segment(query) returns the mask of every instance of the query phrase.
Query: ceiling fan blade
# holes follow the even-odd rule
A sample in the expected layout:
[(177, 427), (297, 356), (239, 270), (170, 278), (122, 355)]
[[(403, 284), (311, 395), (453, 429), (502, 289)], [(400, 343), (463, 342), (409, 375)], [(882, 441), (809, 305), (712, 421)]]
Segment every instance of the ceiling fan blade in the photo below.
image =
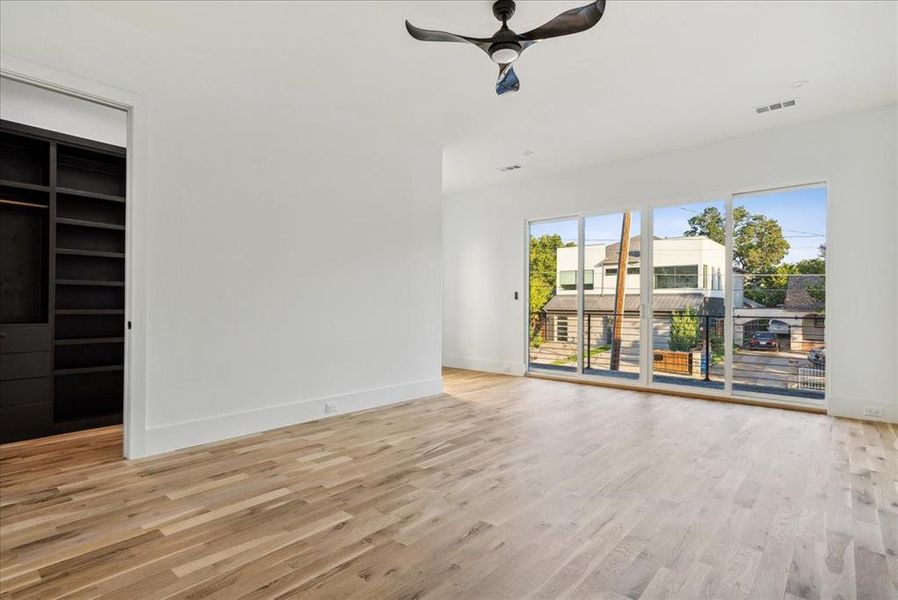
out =
[(520, 87), (520, 82), (514, 71), (512, 64), (508, 63), (509, 64), (500, 65), (500, 73), (496, 85), (496, 93), (501, 96), (506, 93), (519, 91)]
[(427, 30), (416, 27), (406, 20), (405, 24), (408, 32), (414, 38), (423, 41), (469, 43), (477, 46), (487, 53), (492, 41), (489, 39), (476, 38), (458, 35), (446, 32), (433, 30)]
[(597, 24), (603, 15), (605, 7), (605, 0), (597, 0), (585, 6), (572, 9), (560, 14), (543, 25), (518, 36), (520, 40), (534, 42), (539, 40), (577, 33), (587, 30)]

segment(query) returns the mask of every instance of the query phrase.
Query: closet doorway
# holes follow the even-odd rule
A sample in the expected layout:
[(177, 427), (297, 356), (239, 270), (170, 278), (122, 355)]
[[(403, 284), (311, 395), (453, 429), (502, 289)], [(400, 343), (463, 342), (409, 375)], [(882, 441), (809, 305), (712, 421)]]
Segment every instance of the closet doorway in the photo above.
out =
[(127, 160), (128, 114), (121, 110), (4, 77), (0, 81), (0, 241), (3, 257), (0, 275), (0, 442), (5, 443), (123, 424), (127, 366), (128, 231)]

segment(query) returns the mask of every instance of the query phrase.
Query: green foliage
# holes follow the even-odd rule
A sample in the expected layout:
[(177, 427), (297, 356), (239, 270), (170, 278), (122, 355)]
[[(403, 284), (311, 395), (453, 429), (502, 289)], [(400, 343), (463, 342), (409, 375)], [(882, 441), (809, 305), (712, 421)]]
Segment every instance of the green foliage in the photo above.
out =
[(683, 233), (686, 237), (705, 236), (721, 244), (725, 244), (725, 222), (724, 217), (716, 207), (709, 207), (704, 209), (702, 213), (690, 218), (688, 222), (690, 229)]
[(538, 237), (530, 237), (530, 254), (529, 309), (530, 313), (536, 313), (542, 310), (545, 305), (555, 294), (556, 284), (557, 248), (575, 245), (571, 243), (565, 244), (559, 234), (548, 234)]
[(533, 348), (538, 348), (542, 345), (543, 341), (542, 334), (538, 331), (537, 331), (531, 335), (530, 346)]
[(734, 230), (734, 261), (744, 272), (752, 274), (765, 274), (774, 273), (776, 268), (788, 253), (790, 245), (783, 235), (782, 230), (777, 221), (761, 215), (750, 215), (742, 222), (737, 221), (737, 226)]
[(825, 258), (819, 257), (808, 259), (804, 259), (798, 262), (793, 265), (795, 273), (804, 274), (825, 274)]
[[(819, 256), (815, 258), (802, 260), (795, 264), (797, 272), (803, 274), (816, 274), (825, 275), (825, 263), (826, 245), (822, 244), (819, 248)], [(825, 305), (825, 284), (822, 280), (820, 283), (813, 284), (808, 286), (807, 290), (812, 299)]]
[[(794, 266), (780, 264), (790, 250), (790, 244), (785, 238), (778, 222), (763, 215), (749, 213), (745, 207), (738, 206), (733, 209), (733, 252), (734, 266), (745, 274), (744, 294), (748, 298), (771, 308), (783, 303), (788, 280), (787, 275), (794, 272)], [(689, 229), (683, 235), (690, 236), (706, 236), (720, 244), (725, 244), (725, 216), (715, 207), (708, 207), (700, 214), (689, 219)], [(801, 268), (814, 268), (809, 264)], [(823, 259), (808, 259), (814, 261)]]
[[(577, 360), (577, 355), (571, 355), (554, 361), (550, 364), (560, 366), (565, 365), (576, 364)], [(589, 356), (594, 357), (610, 350), (612, 345), (606, 344), (589, 349)]]
[(724, 336), (712, 332), (714, 329), (712, 326), (712, 331), (709, 336), (709, 342), (711, 350), (711, 363), (713, 367), (723, 363), (725, 358), (724, 349)]
[[(787, 263), (779, 265), (772, 271), (772, 275), (752, 278), (747, 276), (745, 293), (746, 297), (769, 307), (778, 306), (784, 302), (790, 275), (825, 275), (825, 245), (820, 246), (820, 256), (813, 258), (800, 260), (796, 263)], [(822, 282), (808, 286), (808, 294), (816, 301), (825, 303), (825, 286)]]
[(809, 285), (807, 289), (808, 293), (814, 301), (822, 303), (825, 307), (825, 283), (820, 283), (818, 284)]
[[(759, 214), (752, 214), (744, 207), (738, 206), (733, 209), (734, 226), (734, 242), (733, 255), (735, 266), (748, 273), (771, 273), (789, 251), (790, 245), (783, 235), (781, 228), (777, 221)], [(689, 229), (683, 233), (686, 237), (705, 236), (721, 244), (725, 244), (725, 217), (716, 207), (707, 207), (701, 213), (688, 220)]]
[(671, 319), (671, 329), (669, 343), (670, 350), (683, 352), (691, 350), (696, 344), (699, 335), (700, 323), (696, 310), (692, 308), (688, 308), (682, 311), (673, 311)]
[(776, 307), (784, 302), (788, 283), (788, 275), (794, 274), (794, 265), (782, 264), (773, 269), (772, 274), (761, 277), (746, 276), (744, 296), (767, 307)]

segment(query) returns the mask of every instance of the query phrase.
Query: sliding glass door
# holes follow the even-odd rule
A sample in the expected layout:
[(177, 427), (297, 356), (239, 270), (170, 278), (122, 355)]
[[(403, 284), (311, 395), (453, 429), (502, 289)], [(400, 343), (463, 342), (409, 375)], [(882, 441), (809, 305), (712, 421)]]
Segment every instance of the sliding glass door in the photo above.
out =
[(585, 217), (584, 222), (584, 281), (583, 302), (584, 328), (583, 345), (584, 375), (610, 377), (634, 381), (640, 378), (642, 331), (640, 283), (641, 255), (641, 224), (638, 210), (621, 213)]
[(578, 373), (579, 305), (579, 291), (582, 287), (578, 278), (579, 266), (579, 219), (563, 219), (551, 221), (531, 223), (529, 227), (528, 332), (528, 368), (540, 370)]
[(555, 372), (638, 381), (642, 374), (643, 320), (641, 309), (640, 256), (642, 234), (639, 211), (529, 223), (528, 334), (528, 369), (536, 371)]
[(599, 215), (584, 216), (529, 223), (528, 342), (529, 370), (560, 372), (586, 378), (622, 381), (668, 389), (688, 387), (703, 393), (747, 396), (808, 404), (822, 404), (826, 388), (825, 305), (826, 223), (826, 188), (820, 185), (735, 195), (726, 199)]
[(732, 201), (732, 261), (733, 283), (732, 310), (733, 349), (732, 364), (732, 392), (736, 395), (760, 396), (822, 405), (826, 387), (825, 309), (826, 257), (826, 188), (821, 186), (799, 188), (735, 195)]
[(653, 210), (652, 272), (652, 380), (658, 383), (724, 390), (724, 353), (726, 258), (725, 246), (726, 230), (725, 225), (726, 201), (721, 200), (709, 202), (660, 208)]

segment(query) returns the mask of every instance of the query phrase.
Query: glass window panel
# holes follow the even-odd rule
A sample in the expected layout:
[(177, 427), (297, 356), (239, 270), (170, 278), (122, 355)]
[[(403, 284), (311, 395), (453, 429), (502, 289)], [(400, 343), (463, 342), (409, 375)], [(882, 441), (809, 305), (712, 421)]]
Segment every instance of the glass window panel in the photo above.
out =
[[(584, 285), (583, 358), (584, 374), (635, 380), (640, 377), (641, 320), (639, 311), (640, 297), (639, 269), (641, 236), (640, 212), (629, 212), (629, 227), (625, 227), (624, 213), (588, 217), (584, 220), (585, 242), (585, 280), (593, 270), (593, 286)], [(625, 275), (623, 281), (619, 281), (619, 258), (622, 241), (627, 246)], [(622, 295), (618, 304), (618, 291)]]
[(772, 395), (801, 402), (822, 405), (825, 391), (826, 371), (825, 344), (826, 187), (783, 190), (735, 197), (733, 201), (734, 233), (733, 258), (734, 289), (733, 318), (734, 343), (733, 364), (733, 394), (757, 394)]
[[(654, 280), (651, 365), (653, 382), (723, 390), (724, 385), (724, 292), (711, 286), (710, 273), (723, 271), (725, 264), (725, 201), (719, 201), (661, 208), (653, 210), (653, 240)], [(698, 265), (702, 266), (700, 282)]]
[(558, 282), (559, 286), (563, 289), (576, 289), (576, 270), (567, 270), (565, 271), (560, 271), (558, 274)]
[(534, 370), (577, 372), (577, 301), (576, 276), (578, 265), (578, 223), (576, 219), (530, 224), (529, 307), (529, 351), (528, 368)]

